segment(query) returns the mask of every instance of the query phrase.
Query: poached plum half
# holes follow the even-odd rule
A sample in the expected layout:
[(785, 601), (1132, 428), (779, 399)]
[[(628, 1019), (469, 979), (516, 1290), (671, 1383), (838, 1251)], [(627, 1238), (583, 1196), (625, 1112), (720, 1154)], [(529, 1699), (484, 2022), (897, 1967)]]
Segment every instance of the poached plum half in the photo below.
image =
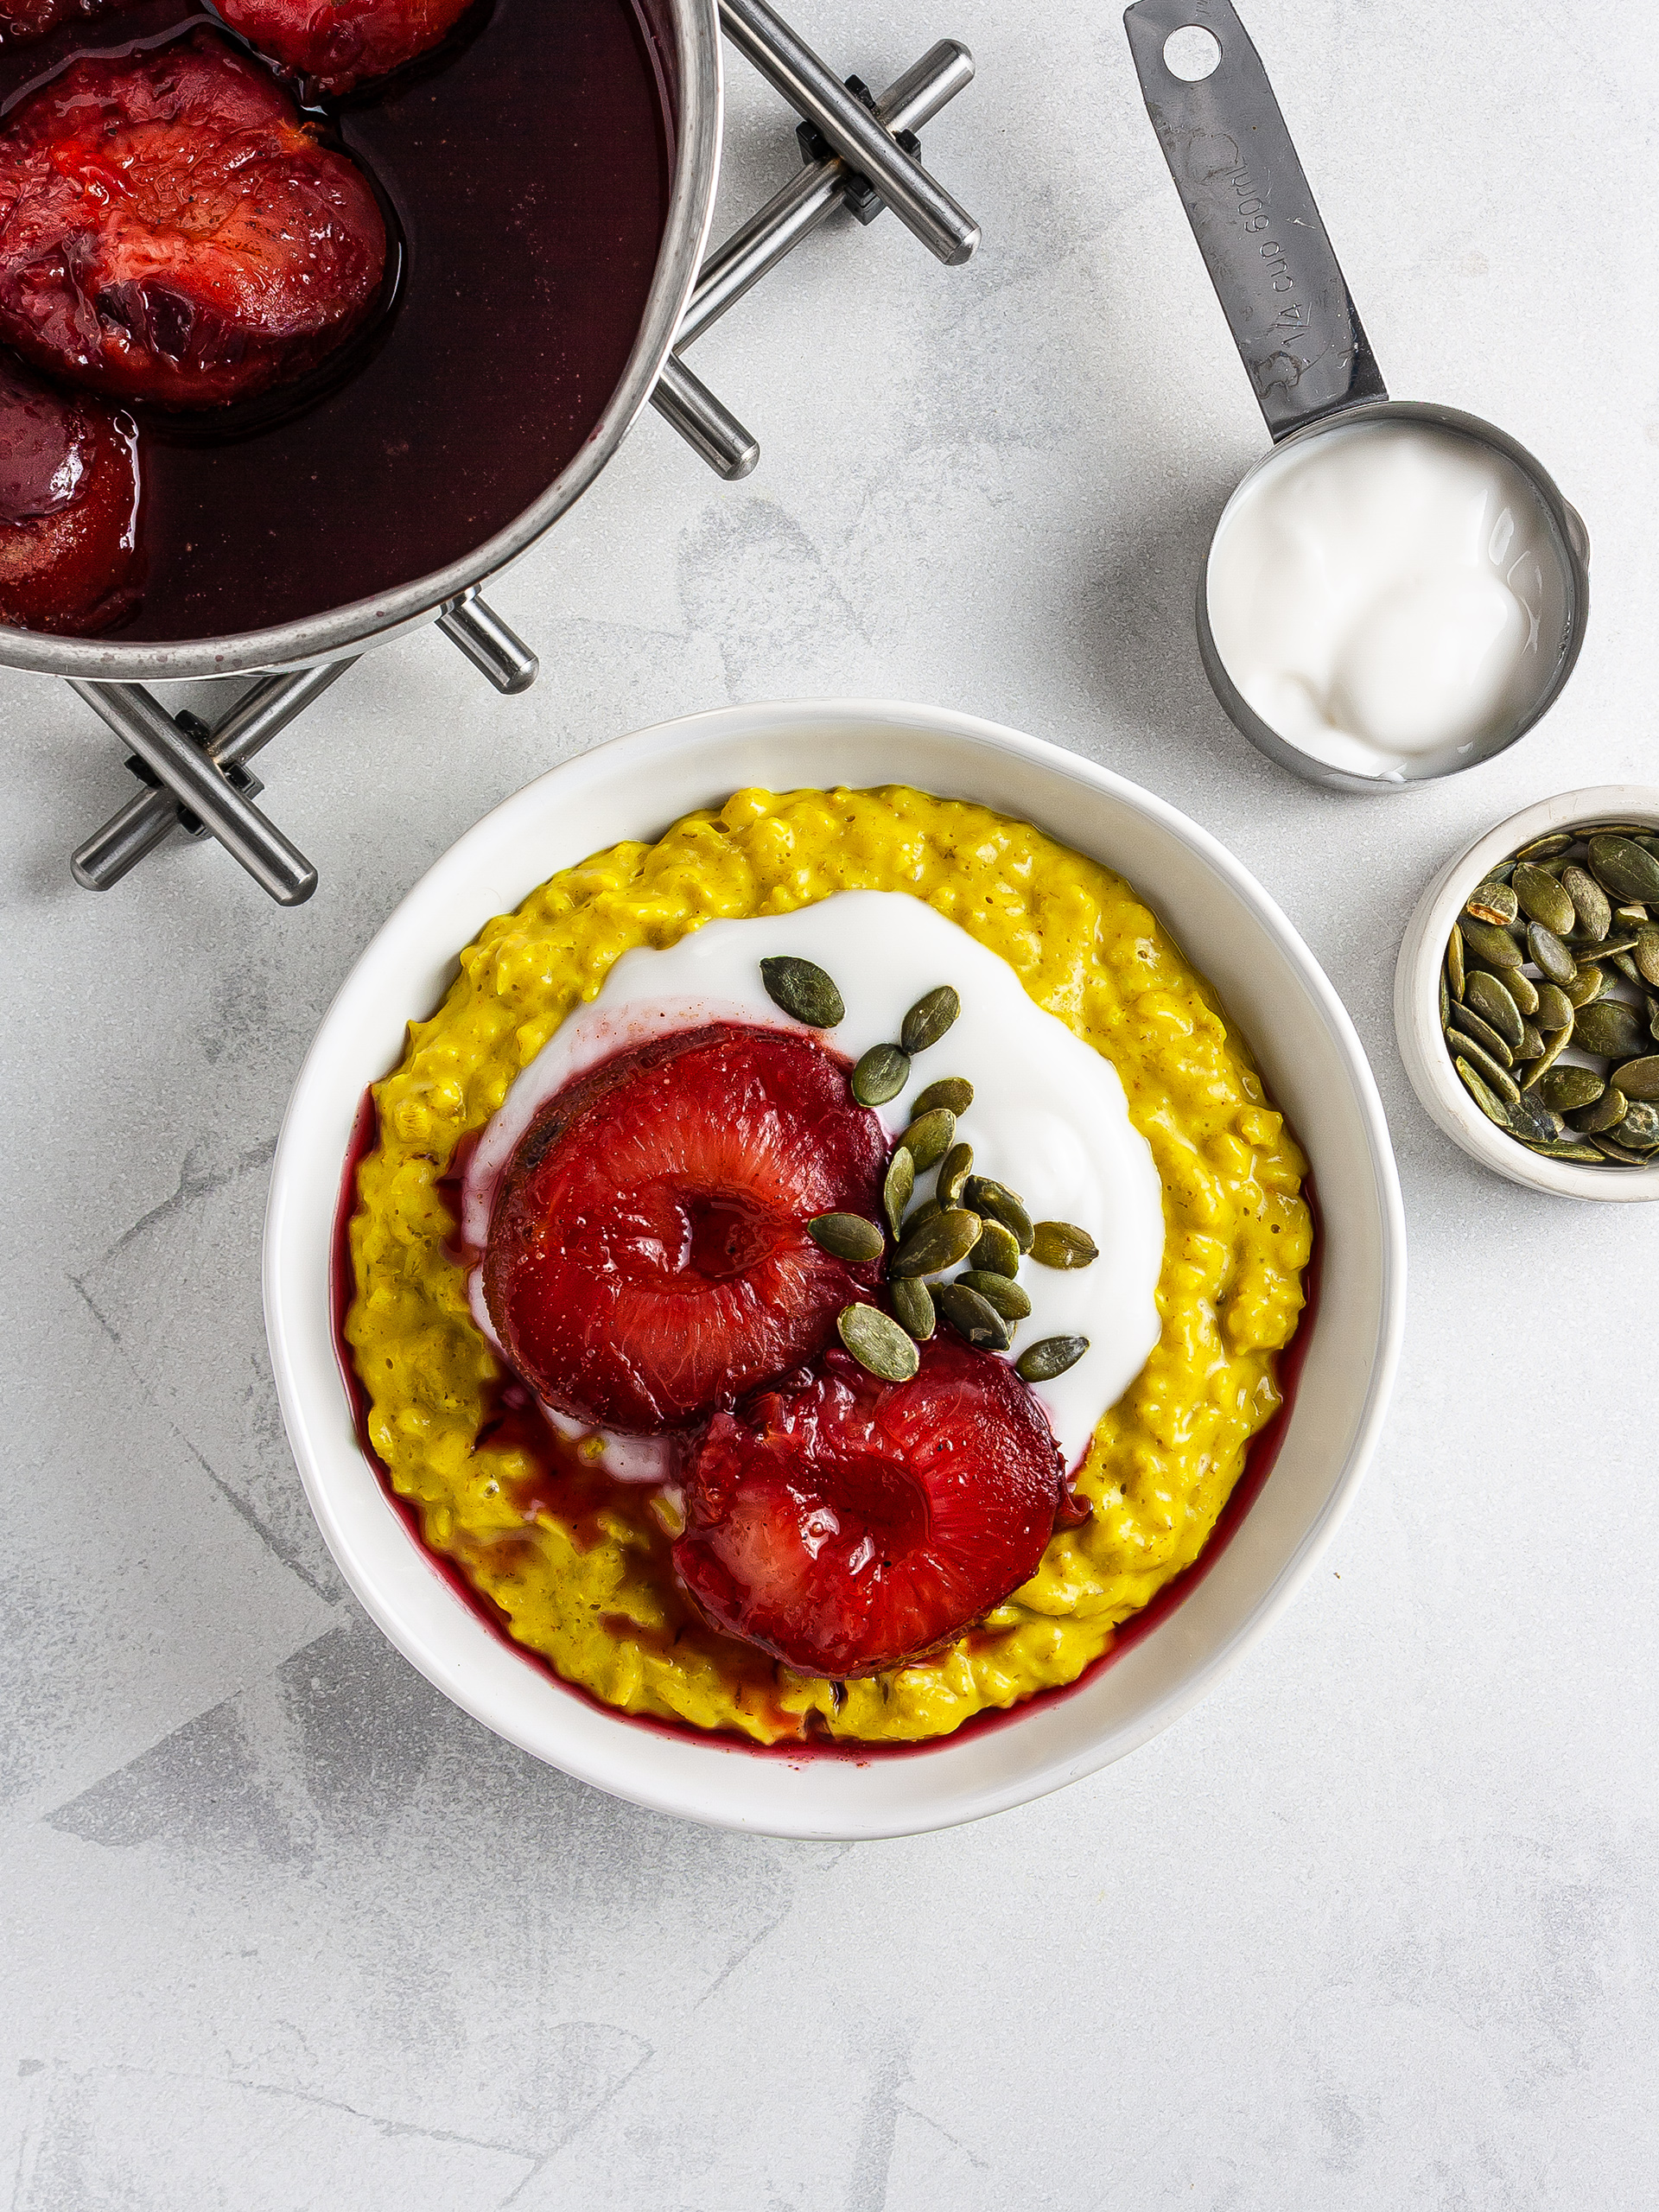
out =
[(390, 73), (441, 42), (476, 0), (219, 0), (219, 11), (230, 27), (291, 73), (306, 77), (324, 92), (340, 96), (368, 79)]
[(138, 569), (137, 529), (139, 484), (133, 426), (100, 407), (52, 391), (20, 367), (0, 356), (0, 623), (62, 634), (85, 634), (107, 627), (136, 603)]
[(871, 1295), (877, 1267), (849, 1265), (823, 1250), (806, 1232), (813, 1216), (844, 1211), (878, 1219), (887, 1141), (878, 1116), (851, 1100), (847, 1064), (807, 1034), (728, 1022), (683, 1033), (620, 1053), (551, 1098), (514, 1150), (493, 1199), (482, 1279), (487, 1313), (509, 1362), (550, 1406), (593, 1426), (648, 1434), (686, 1427), (773, 1377), (805, 1364), (833, 1341), (839, 1309)]
[(0, 47), (41, 39), (65, 22), (92, 18), (125, 6), (137, 4), (137, 0), (0, 0)]
[(346, 156), (321, 146), (278, 83), (219, 35), (199, 29), (148, 53), (78, 61), (15, 111), (0, 139), (0, 337), (44, 368), (115, 396), (193, 410), (247, 397), (307, 372), (339, 347), (374, 311), (388, 254), (384, 219), (369, 182)]
[(1061, 1455), (1042, 1408), (1007, 1363), (943, 1332), (921, 1345), (918, 1373), (906, 1383), (880, 1382), (841, 1351), (830, 1351), (812, 1373), (782, 1382), (711, 1420), (686, 1473), (686, 1528), (673, 1547), (676, 1569), (714, 1625), (761, 1648), (803, 1675), (842, 1679), (885, 1670), (957, 1637), (1033, 1573), (1053, 1531), (1064, 1488)]

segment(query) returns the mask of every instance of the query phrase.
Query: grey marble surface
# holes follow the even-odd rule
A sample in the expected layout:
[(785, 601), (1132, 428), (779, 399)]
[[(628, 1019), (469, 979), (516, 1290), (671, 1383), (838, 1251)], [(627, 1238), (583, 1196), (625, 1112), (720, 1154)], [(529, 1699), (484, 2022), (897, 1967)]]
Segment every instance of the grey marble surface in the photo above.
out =
[[(1341, 799), (1287, 780), (1230, 733), (1204, 685), (1188, 607), (1208, 528), (1263, 436), (1134, 88), (1117, 9), (811, 0), (795, 12), (831, 57), (880, 82), (946, 31), (975, 48), (979, 81), (927, 136), (929, 160), (984, 223), (980, 257), (944, 272), (891, 222), (820, 238), (702, 346), (697, 365), (763, 438), (759, 473), (723, 487), (649, 416), (585, 504), (495, 594), (544, 658), (539, 685), (503, 702), (433, 635), (362, 665), (266, 756), (269, 806), (322, 870), (312, 905), (279, 913), (217, 852), (178, 846), (102, 899), (72, 886), (66, 855), (128, 788), (111, 743), (49, 680), (0, 678), (8, 1112), (0, 1737), (0, 2198), (18, 2212), (877, 2212), (987, 2208), (1615, 2207), (1653, 2202), (1659, 1520), (1655, 1341), (1659, 1210), (1573, 1207), (1489, 1181), (1431, 1127), (1403, 1082), (1389, 1014), (1393, 950), (1424, 880), (1461, 841), (1552, 790), (1659, 774), (1653, 693), (1659, 311), (1649, 230), (1659, 67), (1644, 19), (1571, 0), (1251, 0), (1248, 10), (1393, 389), (1491, 416), (1541, 453), (1592, 530), (1596, 607), (1580, 671), (1548, 721), (1500, 762), (1408, 798)], [(358, 949), (420, 871), (498, 798), (599, 738), (704, 704), (831, 691), (946, 702), (1052, 738), (1147, 784), (1218, 833), (1279, 897), (1335, 979), (1374, 1059), (1403, 1172), (1414, 1266), (1407, 1353), (1384, 1446), (1325, 1566), (1274, 1636), (1190, 1717), (1123, 1764), (1048, 1801), (954, 1834), (849, 1849), (734, 1838), (642, 1814), (537, 1768), (439, 1700), (357, 1611), (310, 1522), (278, 1421), (263, 1335), (257, 1263), (268, 1160), (304, 1045)], [(790, 168), (791, 119), (736, 67), (724, 207), (734, 218)]]

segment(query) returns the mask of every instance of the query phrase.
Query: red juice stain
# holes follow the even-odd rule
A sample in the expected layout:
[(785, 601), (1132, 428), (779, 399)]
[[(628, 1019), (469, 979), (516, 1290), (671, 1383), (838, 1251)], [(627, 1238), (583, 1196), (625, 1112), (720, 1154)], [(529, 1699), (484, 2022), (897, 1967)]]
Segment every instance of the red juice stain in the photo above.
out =
[[(464, 557), (519, 515), (576, 455), (616, 388), (641, 322), (666, 218), (671, 165), (660, 54), (632, 0), (481, 0), (442, 46), (385, 80), (305, 111), (324, 141), (356, 158), (379, 196), (391, 245), (386, 306), (371, 327), (302, 384), (236, 407), (184, 414), (134, 406), (143, 443), (143, 604), (118, 628), (123, 639), (183, 641), (271, 626), (387, 592)], [(201, 24), (238, 44), (195, 0), (144, 0), (116, 14), (69, 20), (38, 42), (0, 46), (0, 109), (7, 110), (83, 54), (130, 54)]]
[[(416, 1510), (397, 1494), (367, 1432), (369, 1401), (345, 1338), (345, 1323), (356, 1287), (349, 1230), (358, 1209), (358, 1171), (378, 1142), (372, 1090), (365, 1090), (353, 1125), (336, 1206), (331, 1260), (331, 1316), (335, 1351), (359, 1446), (411, 1535), (445, 1582), (498, 1637), (562, 1691), (631, 1725), (751, 1756), (794, 1761), (830, 1758), (861, 1765), (873, 1760), (925, 1756), (1018, 1721), (1035, 1703), (1050, 1704), (1075, 1695), (1147, 1636), (1200, 1586), (1224, 1554), (1273, 1471), (1290, 1420), (1317, 1320), (1323, 1265), (1323, 1223), (1311, 1173), (1301, 1185), (1313, 1226), (1299, 1328), (1278, 1362), (1279, 1408), (1246, 1446), (1244, 1465), (1200, 1554), (1115, 1633), (1107, 1649), (1071, 1682), (1043, 1690), (1012, 1707), (975, 1714), (949, 1735), (918, 1743), (847, 1743), (829, 1737), (817, 1712), (806, 1715), (805, 1733), (762, 1745), (737, 1732), (625, 1713), (569, 1681), (512, 1636), (506, 1615), (467, 1579), (461, 1566), (425, 1542)], [(492, 1387), (479, 1441), (522, 1451), (533, 1469), (517, 1497), (530, 1519), (543, 1509), (567, 1524), (583, 1547), (609, 1535), (600, 1516), (619, 1522), (651, 1556), (651, 1581), (664, 1602), (666, 1627), (652, 1631), (620, 1614), (605, 1622), (613, 1632), (660, 1654), (702, 1654), (717, 1662), (739, 1704), (782, 1728), (800, 1729), (801, 1719), (778, 1704), (779, 1671), (763, 1653), (712, 1630), (690, 1605), (673, 1569), (671, 1540), (651, 1509), (645, 1486), (620, 1484), (586, 1461), (544, 1422), (524, 1384), (506, 1376)], [(461, 1138), (438, 1186), (458, 1222), (460, 1185), (478, 1135)], [(1001, 1639), (992, 1632), (969, 1630), (970, 1648), (993, 1649)], [(845, 1693), (836, 1684), (837, 1710)]]

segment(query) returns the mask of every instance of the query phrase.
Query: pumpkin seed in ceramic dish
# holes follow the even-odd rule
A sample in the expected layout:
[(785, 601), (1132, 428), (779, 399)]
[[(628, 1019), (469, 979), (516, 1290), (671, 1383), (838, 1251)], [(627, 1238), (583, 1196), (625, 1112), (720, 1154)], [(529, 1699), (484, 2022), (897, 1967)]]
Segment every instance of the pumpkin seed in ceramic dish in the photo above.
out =
[(1032, 1310), (1032, 1301), (1027, 1293), (1016, 1282), (1001, 1274), (970, 1268), (956, 1280), (974, 1290), (1007, 1319), (1019, 1320), (1028, 1317)]
[(1632, 950), (1632, 956), (1645, 984), (1659, 990), (1659, 927), (1649, 925), (1639, 931)]
[(980, 1237), (969, 1256), (971, 1268), (1012, 1280), (1017, 1274), (1021, 1255), (1016, 1237), (1006, 1224), (989, 1217), (984, 1217)]
[(1611, 1137), (1598, 1135), (1590, 1139), (1605, 1160), (1631, 1166), (1644, 1167), (1654, 1164), (1649, 1154), (1626, 1147)]
[(906, 1234), (934, 1217), (942, 1211), (936, 1198), (930, 1198), (917, 1205), (910, 1213), (903, 1226)]
[(1553, 1066), (1572, 1039), (1571, 1028), (1562, 1028), (1547, 1035), (1544, 1052), (1526, 1070), (1522, 1078), (1521, 1087), (1524, 1090), (1533, 1089), (1544, 1074)]
[(1612, 1079), (1629, 1099), (1646, 1102), (1659, 1101), (1659, 1055), (1646, 1055), (1626, 1062), (1616, 1068)]
[(888, 1102), (901, 1091), (909, 1077), (910, 1058), (897, 1046), (883, 1043), (872, 1046), (855, 1064), (850, 1083), (853, 1097), (861, 1104), (872, 1108)]
[(1483, 1113), (1497, 1126), (1508, 1131), (1509, 1124), (1504, 1110), (1505, 1101), (1494, 1090), (1466, 1058), (1454, 1054), (1454, 1068), (1460, 1080)]
[(1544, 1104), (1557, 1113), (1566, 1114), (1592, 1105), (1600, 1099), (1607, 1087), (1605, 1080), (1593, 1071), (1576, 1065), (1554, 1066), (1541, 1079), (1537, 1088)]
[(1517, 865), (1512, 880), (1511, 897), (1529, 921), (1544, 926), (1560, 938), (1573, 931), (1577, 920), (1576, 910), (1569, 893), (1554, 876), (1529, 862)]
[(998, 1221), (1013, 1233), (1021, 1254), (1031, 1251), (1033, 1224), (1020, 1195), (996, 1179), (976, 1176), (970, 1178), (964, 1192), (965, 1203), (986, 1217)]
[(922, 1173), (939, 1161), (952, 1145), (955, 1136), (955, 1116), (948, 1108), (937, 1107), (914, 1118), (899, 1139), (899, 1145), (911, 1154), (916, 1173)]
[(1512, 997), (1523, 1017), (1531, 1017), (1537, 1013), (1539, 1005), (1538, 988), (1522, 969), (1509, 969), (1498, 979)]
[(1056, 1220), (1035, 1224), (1031, 1255), (1039, 1265), (1059, 1269), (1077, 1269), (1090, 1265), (1098, 1255), (1098, 1247), (1087, 1232), (1073, 1224)]
[(845, 1350), (862, 1366), (879, 1379), (896, 1382), (911, 1379), (918, 1372), (919, 1357), (915, 1342), (896, 1320), (874, 1306), (857, 1304), (842, 1308), (837, 1319), (837, 1330)]
[(1465, 901), (1465, 912), (1471, 918), (1504, 928), (1516, 919), (1518, 909), (1517, 891), (1511, 884), (1495, 878), (1489, 878), (1482, 882)]
[(1510, 1069), (1486, 1053), (1469, 1038), (1460, 1036), (1452, 1040), (1453, 1053), (1467, 1059), (1487, 1084), (1506, 1102), (1519, 1100), (1521, 1088)]
[(795, 957), (771, 957), (760, 962), (764, 988), (775, 1004), (792, 1018), (810, 1027), (828, 1029), (838, 1026), (846, 1013), (841, 992), (827, 972), (815, 963)]
[(1565, 986), (1577, 976), (1577, 962), (1554, 930), (1535, 920), (1529, 924), (1527, 933), (1528, 948), (1533, 962), (1548, 980), (1560, 986)]
[(1521, 1044), (1522, 1034), (1522, 1018), (1515, 1000), (1506, 986), (1486, 970), (1476, 970), (1468, 976), (1465, 991), (1465, 1004), (1497, 1031), (1512, 1052)]
[(1605, 980), (1599, 969), (1588, 962), (1586, 955), (1586, 962), (1573, 982), (1561, 987), (1576, 1011), (1580, 1012), (1601, 995), (1605, 987)]
[(904, 1216), (914, 1191), (915, 1166), (913, 1157), (901, 1144), (893, 1154), (885, 1177), (883, 1189), (883, 1209), (893, 1236), (897, 1241), (905, 1231)]
[(1634, 1008), (1618, 998), (1605, 996), (1577, 1012), (1574, 1033), (1577, 1045), (1586, 1052), (1618, 1060), (1638, 1058), (1642, 1053), (1648, 1037), (1647, 1027)]
[(977, 1216), (963, 1208), (941, 1211), (918, 1227), (907, 1227), (905, 1237), (891, 1260), (889, 1272), (893, 1277), (937, 1274), (964, 1260), (979, 1239), (982, 1224)]
[(1522, 1042), (1515, 1056), (1516, 1063), (1527, 1063), (1534, 1061), (1541, 1057), (1545, 1048), (1543, 1036), (1535, 1024), (1523, 1020)]
[(940, 1286), (934, 1294), (934, 1301), (939, 1312), (955, 1330), (976, 1348), (996, 1351), (1007, 1351), (1013, 1339), (1010, 1325), (982, 1294), (958, 1281)]
[(925, 1283), (918, 1278), (897, 1278), (889, 1283), (888, 1289), (895, 1316), (908, 1335), (919, 1343), (931, 1339), (936, 1329), (936, 1315), (932, 1297)]
[(974, 1086), (967, 1078), (957, 1077), (946, 1077), (930, 1083), (918, 1096), (912, 1109), (913, 1118), (938, 1108), (946, 1108), (960, 1119), (974, 1102)]
[(1573, 1027), (1573, 1007), (1564, 990), (1554, 983), (1545, 982), (1537, 987), (1538, 1004), (1532, 1017), (1540, 1029), (1547, 1034)]
[(952, 985), (943, 984), (928, 992), (906, 1013), (900, 1028), (900, 1045), (906, 1052), (915, 1056), (942, 1039), (958, 1018), (961, 1008), (959, 995)]
[(1606, 833), (1592, 835), (1588, 842), (1589, 868), (1603, 887), (1618, 902), (1659, 902), (1659, 859), (1627, 836)]
[(1465, 995), (1465, 973), (1464, 942), (1459, 932), (1454, 927), (1449, 941), (1446, 963), (1446, 972), (1452, 996), (1461, 1002)]
[(1052, 1380), (1075, 1365), (1088, 1351), (1090, 1340), (1083, 1336), (1058, 1336), (1040, 1340), (1028, 1347), (1014, 1363), (1017, 1374), (1030, 1385)]
[(1592, 1141), (1575, 1140), (1569, 1135), (1559, 1141), (1522, 1141), (1528, 1143), (1528, 1148), (1544, 1157), (1590, 1165), (1600, 1165), (1605, 1156)]
[(1659, 1147), (1659, 1104), (1645, 1100), (1632, 1100), (1617, 1128), (1617, 1136), (1620, 1142), (1636, 1150), (1650, 1150)]
[(1500, 1033), (1470, 1007), (1452, 1007), (1449, 1017), (1449, 1027), (1475, 1043), (1502, 1066), (1509, 1068), (1514, 1065), (1514, 1055), (1509, 1044)]
[(1465, 916), (1457, 925), (1468, 953), (1493, 969), (1502, 970), (1522, 966), (1524, 957), (1521, 948), (1505, 929)]
[(1594, 943), (1606, 937), (1613, 919), (1611, 905), (1599, 882), (1585, 869), (1575, 863), (1569, 863), (1563, 870), (1560, 881), (1574, 911), (1579, 932)]
[(1611, 1129), (1622, 1121), (1627, 1110), (1628, 1102), (1616, 1085), (1609, 1084), (1599, 1097), (1586, 1107), (1573, 1113), (1571, 1118), (1571, 1126), (1575, 1130), (1586, 1135), (1601, 1134)]
[(806, 1224), (808, 1234), (826, 1253), (853, 1264), (866, 1264), (879, 1258), (885, 1249), (885, 1238), (876, 1224), (854, 1213), (831, 1212), (810, 1218)]
[(1536, 839), (1521, 849), (1516, 860), (1541, 862), (1567, 852), (1577, 840), (1572, 833), (1552, 833)]
[(948, 1151), (940, 1165), (936, 1190), (942, 1210), (961, 1205), (963, 1186), (972, 1168), (973, 1154), (971, 1147), (965, 1142), (957, 1142)]

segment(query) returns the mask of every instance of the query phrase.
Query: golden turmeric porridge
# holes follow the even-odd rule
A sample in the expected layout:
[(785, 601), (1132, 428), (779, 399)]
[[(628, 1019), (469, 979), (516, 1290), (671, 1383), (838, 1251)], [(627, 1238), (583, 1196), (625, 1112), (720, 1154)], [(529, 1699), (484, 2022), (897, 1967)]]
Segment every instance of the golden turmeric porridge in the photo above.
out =
[[(972, 1717), (1072, 1681), (1110, 1647), (1116, 1630), (1199, 1555), (1243, 1469), (1247, 1445), (1280, 1405), (1276, 1357), (1297, 1329), (1313, 1237), (1301, 1155), (1213, 994), (1122, 880), (1027, 826), (974, 805), (895, 789), (738, 792), (720, 810), (686, 817), (654, 844), (623, 843), (558, 874), (460, 954), (460, 975), (431, 1020), (412, 1023), (403, 1061), (374, 1090), (376, 1141), (359, 1170), (346, 1340), (367, 1401), (367, 1433), (397, 1494), (512, 1637), (580, 1690), (626, 1712), (772, 1744), (814, 1738), (890, 1745), (946, 1735)], [(1027, 999), (1110, 1065), (1161, 1192), (1162, 1245), (1148, 1282), (1151, 1351), (1084, 1432), (1063, 1512), (1029, 1576), (949, 1643), (878, 1670), (810, 1675), (716, 1627), (674, 1566), (686, 1510), (672, 1480), (619, 1479), (601, 1435), (548, 1421), (480, 1326), (459, 1229), (465, 1165), (520, 1076), (631, 952), (677, 946), (706, 925), (792, 915), (855, 892), (920, 900), (1011, 969)]]

